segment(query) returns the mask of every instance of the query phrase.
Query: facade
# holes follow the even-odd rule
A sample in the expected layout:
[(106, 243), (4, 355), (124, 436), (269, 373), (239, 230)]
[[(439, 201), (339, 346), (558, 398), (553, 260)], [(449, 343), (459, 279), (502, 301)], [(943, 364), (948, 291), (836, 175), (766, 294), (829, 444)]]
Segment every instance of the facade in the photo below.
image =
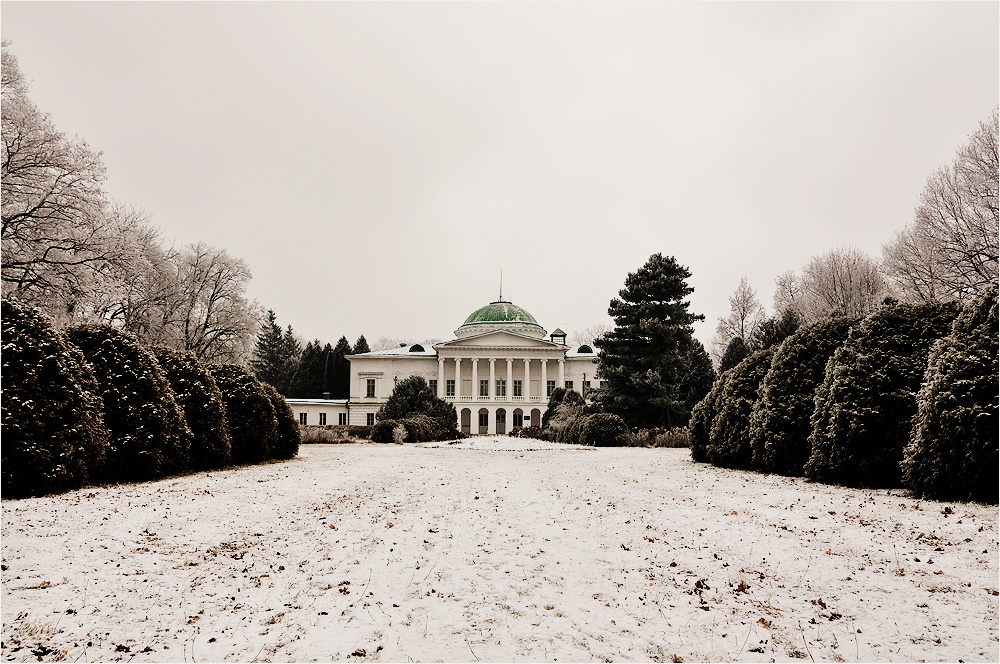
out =
[(592, 386), (597, 387), (597, 354), (588, 346), (570, 347), (565, 344), (566, 335), (558, 329), (548, 335), (528, 312), (502, 298), (473, 312), (455, 333), (455, 339), (425, 347), (418, 344), (348, 356), (351, 366), (351, 390), (348, 402), (327, 400), (287, 400), (301, 420), (309, 425), (320, 424), (319, 417), (325, 404), (327, 424), (336, 424), (345, 410), (347, 423), (354, 425), (373, 425), (376, 412), (387, 400), (399, 380), (415, 375), (423, 376), (439, 397), (456, 405), (459, 429), (465, 433), (502, 434), (517, 426), (539, 425), (550, 395), (556, 387), (566, 387), (584, 393)]

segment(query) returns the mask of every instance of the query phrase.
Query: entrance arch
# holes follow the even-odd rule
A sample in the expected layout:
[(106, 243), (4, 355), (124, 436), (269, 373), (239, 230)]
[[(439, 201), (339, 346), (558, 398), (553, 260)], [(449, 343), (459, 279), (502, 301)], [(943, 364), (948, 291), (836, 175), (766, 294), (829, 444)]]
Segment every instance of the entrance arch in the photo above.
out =
[(498, 408), (496, 411), (496, 432), (498, 435), (502, 435), (506, 434), (506, 410), (503, 408)]
[(467, 435), (471, 433), (471, 410), (468, 408), (462, 408), (460, 415), (460, 424), (461, 432)]
[(524, 423), (524, 417), (523, 412), (521, 408), (516, 408), (513, 412), (513, 416), (512, 427), (522, 427)]
[(541, 411), (536, 408), (531, 410), (530, 420), (531, 426), (541, 426)]
[(485, 408), (480, 408), (478, 414), (478, 427), (477, 432), (480, 434), (487, 434), (489, 427), (489, 411)]

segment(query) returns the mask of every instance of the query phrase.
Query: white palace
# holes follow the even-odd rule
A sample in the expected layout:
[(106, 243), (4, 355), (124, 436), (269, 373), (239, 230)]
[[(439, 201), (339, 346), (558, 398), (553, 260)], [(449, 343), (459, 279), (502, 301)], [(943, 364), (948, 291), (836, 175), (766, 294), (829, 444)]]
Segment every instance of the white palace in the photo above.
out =
[(530, 313), (501, 298), (472, 313), (455, 333), (455, 339), (428, 347), (418, 344), (348, 356), (351, 367), (351, 391), (348, 400), (287, 399), (302, 425), (347, 424), (374, 425), (376, 412), (387, 400), (398, 380), (415, 375), (423, 376), (439, 397), (455, 405), (460, 429), (465, 433), (504, 434), (512, 427), (539, 425), (549, 397), (556, 387), (566, 387), (585, 394), (592, 384), (596, 387), (597, 355), (590, 346), (566, 346), (566, 334), (558, 329), (548, 335)]

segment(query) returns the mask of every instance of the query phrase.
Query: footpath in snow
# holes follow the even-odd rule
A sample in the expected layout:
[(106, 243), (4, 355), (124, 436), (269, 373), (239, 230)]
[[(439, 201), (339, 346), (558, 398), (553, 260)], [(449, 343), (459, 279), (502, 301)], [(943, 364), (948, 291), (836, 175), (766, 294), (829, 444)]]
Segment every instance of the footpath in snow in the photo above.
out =
[(365, 444), (304, 446), (293, 461), (2, 503), (2, 654), (4, 661), (471, 661), (980, 661), (999, 661), (997, 508), (973, 504), (924, 502), (895, 491), (863, 491), (693, 464), (686, 449), (585, 448), (501, 437), (478, 437), (462, 441), (411, 446)]

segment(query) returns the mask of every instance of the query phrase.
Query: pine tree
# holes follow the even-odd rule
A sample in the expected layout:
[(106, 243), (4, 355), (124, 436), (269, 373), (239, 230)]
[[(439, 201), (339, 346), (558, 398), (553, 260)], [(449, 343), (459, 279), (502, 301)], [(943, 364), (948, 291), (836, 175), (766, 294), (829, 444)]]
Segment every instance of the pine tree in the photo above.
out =
[(346, 359), (346, 356), (352, 353), (351, 347), (346, 337), (342, 336), (333, 350), (332, 356), (330, 360), (331, 365), (332, 379), (329, 389), (334, 399), (345, 399), (349, 398), (350, 386), (350, 361)]
[(619, 298), (612, 299), (608, 311), (617, 326), (594, 343), (600, 347), (599, 356), (603, 385), (596, 398), (605, 411), (620, 415), (629, 426), (648, 428), (659, 426), (669, 427), (687, 422), (689, 414), (678, 391), (685, 365), (684, 356), (692, 341), (692, 322), (705, 319), (703, 315), (692, 314), (688, 310), (690, 303), (683, 300), (695, 290), (685, 282), (692, 274), (674, 259), (656, 253), (637, 272), (629, 274)]
[(730, 341), (725, 350), (719, 364), (719, 373), (722, 373), (737, 366), (747, 357), (751, 354), (751, 350), (742, 337), (737, 336)]
[(690, 412), (712, 389), (716, 376), (710, 356), (700, 341), (693, 339), (685, 354), (685, 370), (678, 386), (677, 393), (686, 410)]
[(253, 358), (249, 364), (256, 378), (275, 387), (282, 395), (288, 396), (294, 388), (301, 354), (301, 347), (290, 325), (284, 334), (276, 322), (276, 316), (274, 310), (268, 310), (266, 319), (261, 325)]
[(371, 352), (371, 350), (363, 334), (362, 334), (355, 343), (354, 347), (352, 349), (351, 354), (355, 355), (360, 354)]

